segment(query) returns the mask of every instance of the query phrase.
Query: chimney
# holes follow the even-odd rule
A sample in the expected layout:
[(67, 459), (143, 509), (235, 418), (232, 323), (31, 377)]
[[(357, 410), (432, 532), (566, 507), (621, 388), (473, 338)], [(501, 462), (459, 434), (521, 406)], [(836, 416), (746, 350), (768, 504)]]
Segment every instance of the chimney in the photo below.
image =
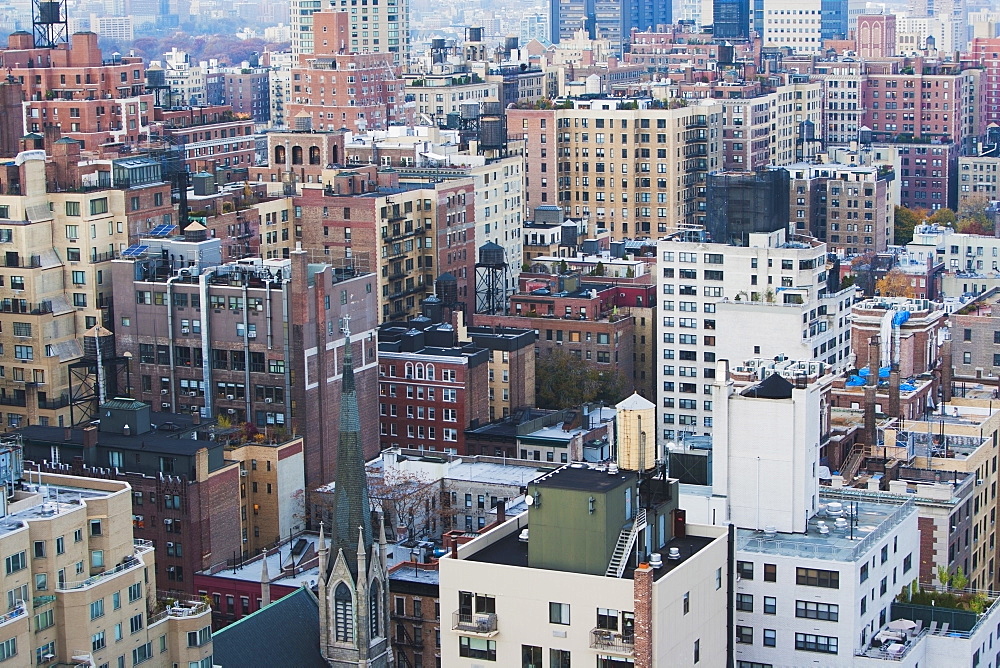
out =
[(877, 444), (875, 409), (879, 364), (880, 337), (876, 335), (869, 339), (869, 362), (868, 366), (869, 372), (866, 385), (864, 387), (864, 437), (866, 445), (873, 446)]
[(952, 381), (954, 370), (952, 364), (952, 349), (950, 340), (945, 340), (941, 348), (942, 363), (940, 373), (940, 382), (941, 398), (943, 403), (949, 402), (952, 398)]
[(192, 412), (192, 424), (196, 426), (201, 424), (201, 419), (200, 410)]
[(503, 499), (499, 499), (496, 505), (496, 525), (498, 526), (502, 524), (506, 521), (505, 502)]
[(73, 432), (72, 428), (67, 426), (68, 427), (64, 427), (64, 441), (71, 441), (72, 439), (72, 432)]
[(633, 581), (634, 613), (635, 630), (634, 635), (634, 662), (635, 668), (653, 668), (653, 619), (652, 589), (653, 583), (653, 568), (647, 563), (642, 563), (634, 570)]
[(98, 428), (94, 425), (89, 425), (83, 428), (83, 457), (85, 463), (92, 466), (97, 464), (97, 454), (96, 449), (98, 437)]

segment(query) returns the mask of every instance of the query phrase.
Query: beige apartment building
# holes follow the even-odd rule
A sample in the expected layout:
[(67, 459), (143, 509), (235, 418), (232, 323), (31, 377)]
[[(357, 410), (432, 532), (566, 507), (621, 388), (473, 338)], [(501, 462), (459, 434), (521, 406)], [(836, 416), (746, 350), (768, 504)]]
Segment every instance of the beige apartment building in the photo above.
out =
[(527, 139), (524, 197), (525, 216), (539, 206), (554, 205), (562, 207), (567, 218), (592, 218), (600, 228), (608, 228), (613, 239), (659, 236), (686, 227), (704, 223), (705, 180), (708, 173), (722, 168), (722, 105), (711, 99), (676, 108), (656, 108), (647, 100), (576, 100), (573, 107), (544, 110), (511, 108), (507, 112), (508, 133), (512, 137), (522, 136)]
[(0, 409), (6, 429), (32, 424), (70, 425), (71, 365), (84, 357), (84, 334), (105, 323), (112, 289), (109, 265), (139, 227), (145, 230), (164, 221), (158, 214), (151, 220), (139, 219), (136, 214), (161, 210), (164, 202), (170, 207), (169, 185), (161, 181), (158, 163), (140, 161), (130, 167), (123, 161), (110, 161), (92, 174), (67, 176), (94, 185), (53, 192), (48, 182), (58, 184), (67, 164), (48, 165), (51, 174), (47, 180), (46, 153), (41, 150), (24, 151), (0, 176), (0, 186), (5, 194), (0, 195), (0, 280), (5, 290), (0, 301)]
[[(132, 490), (128, 483), (51, 474), (36, 474), (29, 481), (11, 480), (0, 526), (0, 550), (6, 559), (0, 587), (6, 592), (7, 612), (0, 617), (0, 656), (14, 665), (135, 666), (212, 668), (211, 608), (201, 601), (187, 601), (166, 595), (158, 599), (154, 563), (154, 548), (150, 542), (132, 539)], [(13, 441), (5, 443), (1, 455), (18, 469), (21, 450)]]

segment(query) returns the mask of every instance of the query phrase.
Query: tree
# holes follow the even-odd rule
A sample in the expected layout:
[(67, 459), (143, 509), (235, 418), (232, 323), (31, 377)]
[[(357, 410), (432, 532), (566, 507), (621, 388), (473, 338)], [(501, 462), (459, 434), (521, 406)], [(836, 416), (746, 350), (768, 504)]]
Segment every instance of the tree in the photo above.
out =
[(957, 228), (959, 232), (974, 234), (983, 234), (992, 235), (994, 228), (993, 221), (987, 211), (990, 204), (990, 200), (985, 193), (976, 193), (963, 198), (957, 214)]
[(927, 223), (945, 226), (950, 226), (955, 224), (957, 217), (954, 211), (948, 208), (943, 208), (935, 211), (927, 218)]
[(880, 295), (886, 297), (913, 297), (913, 292), (908, 275), (899, 268), (893, 268), (883, 278), (876, 280), (876, 292)]
[(617, 368), (598, 369), (560, 347), (546, 356), (536, 358), (536, 400), (538, 407), (548, 409), (561, 409), (580, 405), (584, 403), (599, 400), (609, 404), (616, 403), (625, 397), (631, 388), (628, 378)]
[(428, 537), (436, 537), (452, 523), (443, 521), (449, 512), (440, 502), (439, 485), (425, 476), (396, 467), (386, 469), (369, 465), (366, 469), (369, 492), (373, 510), (380, 511), (386, 526), (387, 534), (394, 537), (397, 527), (404, 527), (410, 540)]
[(947, 592), (952, 577), (946, 566), (937, 566), (937, 572), (938, 580)]
[(914, 210), (896, 205), (894, 213), (894, 239), (896, 244), (900, 245), (904, 245), (912, 241), (914, 231), (915, 227), (921, 223), (923, 219), (922, 210)]
[(605, 267), (602, 261), (598, 261), (598, 262), (594, 269), (592, 273), (593, 276), (605, 276)]
[(960, 565), (954, 574), (951, 578), (951, 585), (957, 590), (962, 591), (968, 586), (969, 580), (965, 574), (963, 569)]

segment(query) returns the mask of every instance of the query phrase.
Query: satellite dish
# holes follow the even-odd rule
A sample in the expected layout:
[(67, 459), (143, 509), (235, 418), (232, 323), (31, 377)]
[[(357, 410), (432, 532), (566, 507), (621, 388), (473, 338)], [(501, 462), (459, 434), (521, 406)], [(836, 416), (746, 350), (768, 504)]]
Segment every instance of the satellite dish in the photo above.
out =
[(534, 504), (535, 500), (533, 496), (526, 494), (525, 497), (525, 501), (526, 505), (531, 506)]

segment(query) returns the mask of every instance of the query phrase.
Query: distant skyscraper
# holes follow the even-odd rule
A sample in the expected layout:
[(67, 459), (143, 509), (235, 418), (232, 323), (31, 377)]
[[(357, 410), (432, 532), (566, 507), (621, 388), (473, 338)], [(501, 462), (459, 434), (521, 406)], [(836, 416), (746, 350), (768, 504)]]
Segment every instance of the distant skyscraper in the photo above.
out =
[(563, 39), (572, 39), (575, 33), (583, 27), (593, 39), (608, 39), (619, 52), (626, 49), (629, 35), (633, 27), (643, 31), (661, 25), (672, 23), (672, 6), (670, 0), (635, 0), (631, 2), (620, 0), (550, 0), (550, 26), (551, 42), (556, 43)]
[(713, 33), (716, 38), (731, 40), (744, 40), (750, 37), (750, 0), (713, 0)]

